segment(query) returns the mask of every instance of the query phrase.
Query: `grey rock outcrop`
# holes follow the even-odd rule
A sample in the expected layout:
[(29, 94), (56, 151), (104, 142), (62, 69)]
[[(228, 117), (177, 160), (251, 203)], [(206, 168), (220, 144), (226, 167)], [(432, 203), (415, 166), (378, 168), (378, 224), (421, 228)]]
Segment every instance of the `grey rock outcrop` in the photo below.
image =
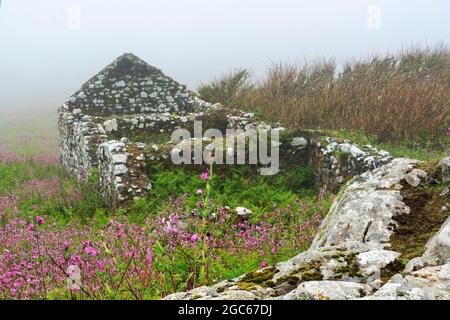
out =
[(450, 182), (450, 157), (446, 157), (441, 160), (439, 164), (440, 164), (442, 172), (442, 182), (445, 183)]
[(311, 281), (302, 283), (295, 289), (282, 297), (283, 300), (341, 300), (356, 299), (363, 296), (366, 289), (365, 286), (359, 283), (342, 281), (330, 281), (327, 280), (323, 281)]
[(416, 160), (398, 158), (386, 165), (373, 171), (369, 171), (355, 178), (342, 192), (341, 196), (336, 199), (324, 221), (321, 231), (312, 243), (311, 248), (318, 248), (338, 244), (349, 241), (370, 242), (379, 244), (387, 243), (392, 232), (393, 217), (397, 215), (408, 214), (410, 210), (402, 201), (400, 181), (413, 169), (413, 165), (418, 164)]
[(450, 263), (438, 266), (421, 268), (420, 270), (409, 273), (404, 277), (399, 275), (380, 288), (377, 292), (370, 296), (365, 297), (364, 299), (373, 300), (450, 300)]
[(449, 221), (450, 217), (441, 228), (426, 244), (423, 256), (411, 259), (402, 272), (399, 260), (402, 253), (392, 250), (390, 241), (395, 232), (397, 223), (395, 217), (410, 214), (411, 210), (404, 202), (402, 193), (408, 174), (425, 181), (426, 172), (416, 169), (420, 161), (398, 157), (382, 167), (355, 177), (340, 193), (335, 200), (310, 249), (285, 262), (250, 273), (232, 280), (223, 281), (213, 286), (197, 288), (191, 291), (170, 295), (165, 299), (285, 299), (289, 300), (304, 299), (322, 300), (333, 299), (450, 299)]
[(450, 216), (444, 224), (440, 229), (428, 242), (425, 247), (425, 251), (422, 257), (422, 259), (426, 264), (431, 265), (438, 265), (443, 264), (450, 261)]

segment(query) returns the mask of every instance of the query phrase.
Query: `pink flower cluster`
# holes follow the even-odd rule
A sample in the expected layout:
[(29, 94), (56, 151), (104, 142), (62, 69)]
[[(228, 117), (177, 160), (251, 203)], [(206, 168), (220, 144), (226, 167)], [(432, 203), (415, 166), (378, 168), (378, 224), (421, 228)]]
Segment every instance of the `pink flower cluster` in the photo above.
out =
[(200, 179), (205, 180), (209, 180), (209, 171), (207, 171), (203, 172), (200, 176), (199, 175)]
[[(38, 203), (45, 205), (46, 201), (54, 201), (58, 199), (62, 201), (66, 204), (70, 204), (81, 199), (80, 190), (63, 188), (63, 183), (59, 177), (54, 177), (47, 179), (32, 179), (17, 185), (14, 191), (0, 197), (0, 219), (9, 211), (16, 216), (20, 214), (21, 209), (25, 208), (20, 206), (26, 203), (25, 210), (37, 211), (40, 206), (32, 203)], [(40, 217), (38, 222), (42, 224), (44, 222), (44, 218)]]
[[(197, 281), (199, 256), (206, 251), (209, 263), (227, 267), (230, 261), (240, 261), (252, 258), (261, 268), (284, 257), (291, 256), (308, 247), (322, 221), (319, 212), (308, 214), (309, 207), (301, 205), (294, 208), (277, 209), (260, 217), (260, 222), (236, 221), (236, 214), (225, 208), (219, 208), (214, 219), (208, 222), (208, 230), (206, 234), (198, 231), (204, 220), (196, 215), (183, 210), (183, 201), (178, 199), (172, 208), (157, 217), (150, 218), (143, 224), (130, 223), (124, 218), (117, 217), (105, 225), (99, 224), (94, 220), (82, 226), (72, 223), (64, 227), (57, 226), (51, 218), (42, 214), (28, 221), (19, 217), (11, 210), (4, 214), (0, 228), (0, 298), (28, 299), (43, 298), (56, 292), (67, 298), (78, 296), (91, 299), (124, 298), (142, 299), (146, 297), (163, 296), (172, 292), (189, 289), (204, 284)], [(67, 288), (68, 270), (74, 266), (80, 270), (80, 289)], [(210, 267), (209, 274), (212, 279), (220, 280), (220, 274)]]
[(28, 156), (13, 150), (18, 150), (17, 146), (23, 144), (23, 141), (30, 141), (30, 139), (33, 139), (33, 136), (27, 137), (26, 136), (21, 139), (17, 140), (15, 144), (9, 142), (3, 139), (0, 139), (0, 163), (11, 164), (11, 163), (20, 162), (32, 161), (37, 163), (49, 165), (53, 165), (58, 164), (59, 158), (57, 155), (57, 150), (56, 145), (42, 147), (43, 150), (32, 155)]

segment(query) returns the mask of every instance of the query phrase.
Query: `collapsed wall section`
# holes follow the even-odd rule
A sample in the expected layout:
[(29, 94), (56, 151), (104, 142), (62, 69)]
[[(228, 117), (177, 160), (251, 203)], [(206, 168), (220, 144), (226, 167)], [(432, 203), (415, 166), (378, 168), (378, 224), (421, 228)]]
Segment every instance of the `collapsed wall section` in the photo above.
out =
[[(147, 116), (138, 115), (116, 118), (112, 120), (106, 120), (102, 125), (110, 138), (115, 137), (114, 140), (109, 140), (99, 145), (97, 155), (101, 194), (113, 207), (126, 206), (137, 197), (145, 197), (151, 189), (150, 177), (150, 168), (157, 164), (164, 166), (173, 166), (171, 158), (173, 152), (177, 150), (178, 142), (171, 141), (170, 136), (173, 130), (179, 128), (185, 128), (193, 137), (182, 142), (187, 144), (198, 145), (195, 141), (200, 141), (201, 152), (210, 147), (213, 143), (212, 139), (193, 138), (194, 120), (202, 120), (203, 129), (224, 127), (232, 129), (241, 126), (242, 131), (258, 128), (267, 130), (272, 127), (262, 123), (257, 124), (253, 115), (234, 110), (217, 109), (217, 107), (204, 113), (198, 114), (189, 114), (185, 116), (162, 114)], [(136, 137), (145, 138), (141, 140), (146, 142), (136, 142)], [(194, 145), (190, 157), (194, 157)], [(165, 143), (157, 140), (165, 138)], [(132, 131), (125, 131), (131, 127)], [(285, 154), (294, 155), (294, 152)], [(305, 157), (305, 166), (307, 161)]]
[[(181, 121), (185, 128), (190, 128), (195, 119), (209, 119), (208, 125), (202, 129), (221, 127), (225, 121), (227, 129), (241, 129), (244, 134), (253, 128), (257, 132), (272, 130), (276, 130), (280, 133), (279, 150), (279, 164), (281, 170), (287, 170), (296, 166), (304, 166), (309, 165), (313, 167), (317, 189), (325, 189), (335, 193), (342, 185), (353, 177), (367, 171), (375, 169), (393, 160), (388, 152), (367, 145), (360, 147), (347, 140), (339, 140), (327, 137), (317, 131), (303, 131), (291, 132), (275, 125), (267, 125), (252, 114), (240, 111), (223, 109), (224, 114), (216, 110), (207, 112), (201, 115), (190, 115)], [(151, 189), (149, 182), (152, 174), (151, 169), (156, 163), (166, 167), (174, 166), (171, 159), (172, 153), (180, 153), (180, 147), (176, 142), (170, 141), (158, 143), (150, 133), (150, 139), (145, 142), (134, 142), (127, 138), (119, 140), (106, 142), (100, 145), (99, 158), (99, 172), (102, 183), (107, 186), (102, 189), (103, 194), (117, 207), (132, 202), (135, 197), (145, 197)], [(202, 153), (206, 150), (221, 150), (224, 160), (228, 151), (223, 140), (202, 138), (200, 144), (196, 144), (197, 138), (192, 138), (182, 142), (191, 145), (191, 159), (195, 157), (194, 151), (195, 145), (199, 145)], [(165, 131), (169, 132), (180, 125), (178, 116), (172, 120), (169, 116), (162, 123)], [(120, 152), (127, 161), (118, 162), (117, 151), (111, 152), (111, 145), (115, 146), (120, 143)], [(260, 169), (268, 166), (260, 163), (253, 164)], [(140, 130), (144, 130), (147, 122), (139, 122), (144, 124)], [(236, 155), (236, 145), (233, 145), (233, 154)], [(152, 130), (160, 126), (152, 124)], [(249, 159), (247, 148), (245, 158)], [(219, 112), (225, 118), (218, 117)], [(174, 125), (171, 129), (170, 124)]]
[[(166, 113), (149, 115), (141, 114), (110, 117), (96, 117), (85, 115), (76, 115), (66, 112), (61, 112), (59, 121), (61, 161), (68, 171), (80, 178), (86, 177), (91, 169), (98, 169), (101, 194), (112, 207), (127, 206), (135, 197), (145, 197), (151, 189), (147, 167), (159, 162), (170, 163), (175, 144), (170, 140), (172, 131), (178, 128), (185, 128), (192, 133), (194, 120), (202, 120), (204, 130), (209, 128), (240, 129), (245, 133), (250, 129), (264, 131), (274, 129), (280, 132), (280, 165), (282, 170), (301, 165), (312, 165), (314, 172), (317, 189), (323, 188), (335, 193), (343, 184), (354, 176), (379, 167), (389, 162), (392, 158), (388, 152), (367, 145), (362, 147), (352, 144), (347, 140), (338, 140), (326, 137), (318, 131), (302, 131), (292, 132), (276, 125), (268, 125), (250, 113), (217, 107), (203, 113), (180, 115)], [(207, 149), (211, 143), (207, 141), (202, 146)]]

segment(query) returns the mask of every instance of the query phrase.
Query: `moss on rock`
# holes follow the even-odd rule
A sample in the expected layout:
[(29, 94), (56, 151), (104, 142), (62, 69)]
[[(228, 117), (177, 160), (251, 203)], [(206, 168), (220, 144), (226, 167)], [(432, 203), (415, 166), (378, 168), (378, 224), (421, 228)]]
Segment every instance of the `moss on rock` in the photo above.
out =
[(446, 203), (450, 201), (450, 196), (441, 196), (440, 194), (445, 186), (439, 183), (440, 179), (440, 171), (435, 161), (421, 163), (417, 168), (424, 170), (427, 174), (427, 179), (417, 187), (413, 187), (402, 180), (402, 189), (403, 201), (410, 209), (410, 213), (396, 216), (392, 219), (397, 223), (394, 227), (394, 232), (390, 238), (391, 249), (401, 253), (401, 261), (404, 265), (408, 261), (423, 254), (425, 245), (428, 241), (439, 229), (449, 216), (449, 211), (442, 211), (441, 209)]

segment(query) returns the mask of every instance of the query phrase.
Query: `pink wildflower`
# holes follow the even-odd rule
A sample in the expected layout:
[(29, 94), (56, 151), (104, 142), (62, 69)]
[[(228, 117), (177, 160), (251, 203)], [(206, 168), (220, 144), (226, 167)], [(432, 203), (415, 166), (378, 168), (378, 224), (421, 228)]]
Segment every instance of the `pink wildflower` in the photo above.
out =
[(209, 173), (210, 172), (206, 171), (204, 172), (200, 175), (200, 179), (204, 180), (208, 180), (209, 178)]
[(197, 195), (202, 195), (203, 194), (203, 190), (202, 189), (198, 189), (196, 192)]
[(63, 246), (65, 251), (67, 251), (68, 247), (69, 248), (71, 244), (72, 243), (68, 241), (64, 241)]
[(97, 254), (98, 253), (96, 249), (90, 246), (86, 246), (88, 247), (85, 247), (84, 251), (91, 256), (95, 257)]
[(43, 217), (41, 216), (37, 216), (36, 219), (39, 225), (45, 224), (45, 221)]
[(169, 224), (164, 228), (165, 232), (167, 232), (169, 234), (174, 233), (176, 230), (174, 227)]
[(32, 223), (30, 223), (27, 228), (27, 231), (32, 232), (34, 229), (34, 224)]
[(196, 242), (198, 239), (199, 238), (197, 234), (193, 234), (190, 238), (190, 239), (192, 242)]
[(267, 262), (264, 261), (260, 263), (259, 268), (261, 269), (266, 267), (267, 266)]

